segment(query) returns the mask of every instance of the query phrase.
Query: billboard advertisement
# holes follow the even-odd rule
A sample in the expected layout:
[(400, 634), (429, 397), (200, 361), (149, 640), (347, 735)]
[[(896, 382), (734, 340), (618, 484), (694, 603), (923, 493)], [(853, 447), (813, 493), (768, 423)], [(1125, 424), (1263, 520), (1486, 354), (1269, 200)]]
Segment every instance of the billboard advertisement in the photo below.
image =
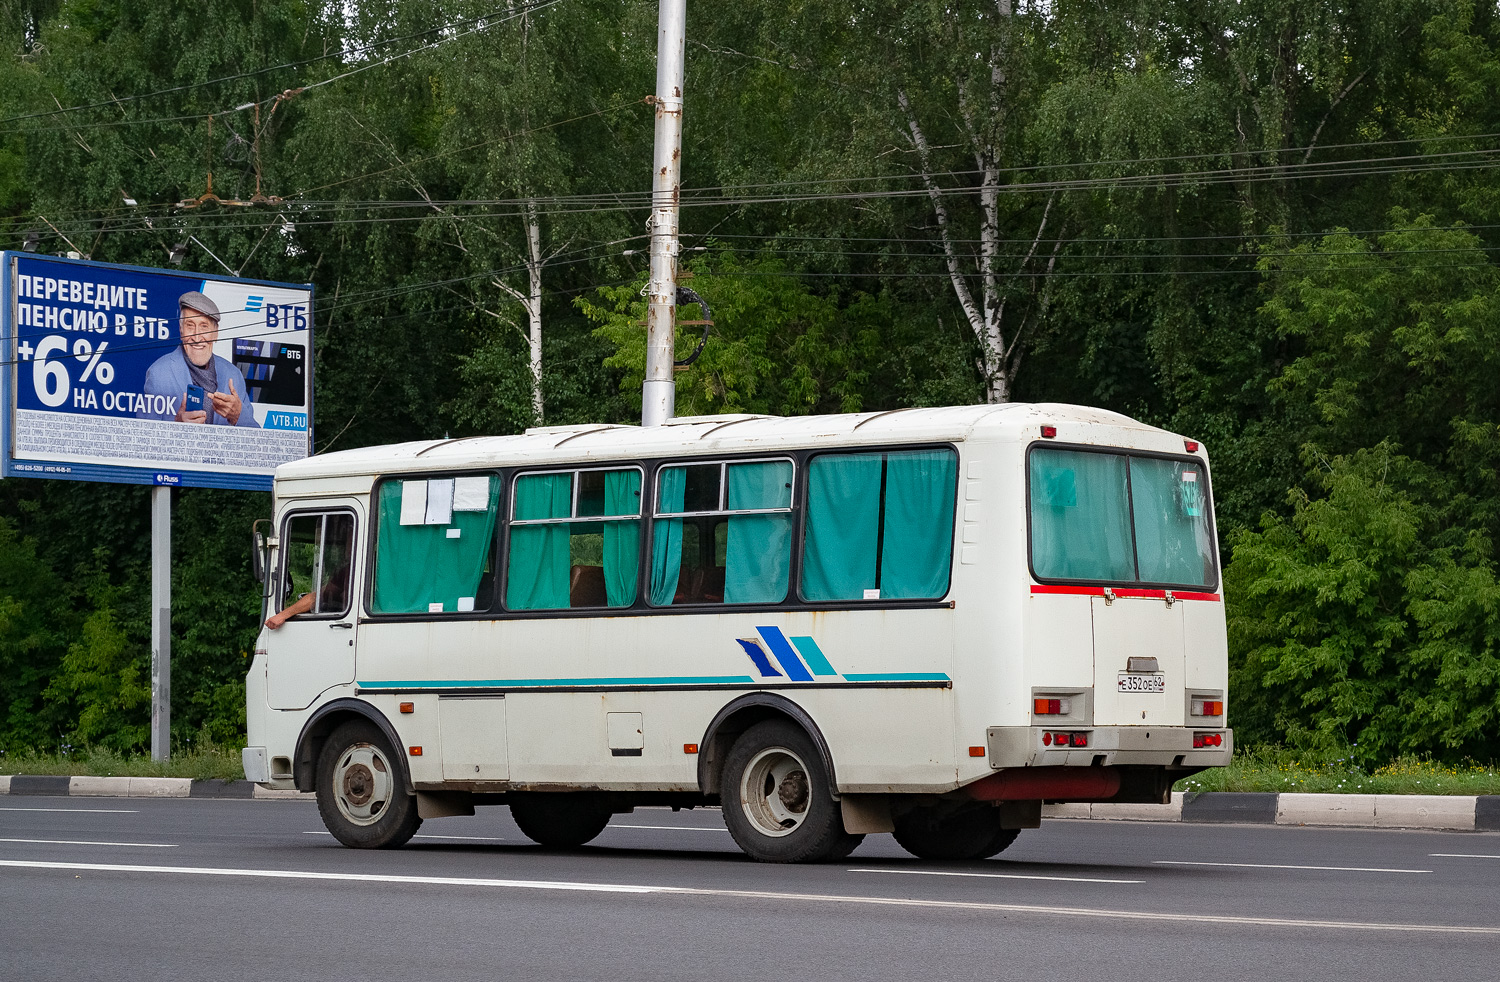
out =
[(93, 481), (269, 490), (275, 466), (312, 453), (312, 287), (6, 252), (0, 277), (0, 351), (4, 367), (0, 377), (0, 475)]

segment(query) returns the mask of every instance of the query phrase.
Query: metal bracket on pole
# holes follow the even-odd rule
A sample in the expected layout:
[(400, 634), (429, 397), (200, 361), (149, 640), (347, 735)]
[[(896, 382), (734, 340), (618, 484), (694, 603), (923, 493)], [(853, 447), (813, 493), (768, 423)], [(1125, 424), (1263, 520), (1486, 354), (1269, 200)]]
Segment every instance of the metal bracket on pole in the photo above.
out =
[(171, 547), (171, 487), (159, 486), (152, 489), (151, 504), (151, 611), (152, 653), (151, 756), (154, 761), (166, 761), (170, 755), (170, 717)]
[(659, 0), (658, 54), (655, 105), (652, 211), (649, 223), (650, 237), (650, 273), (648, 296), (646, 369), (643, 385), (642, 426), (662, 425), (675, 413), (674, 344), (680, 184), (686, 0)]

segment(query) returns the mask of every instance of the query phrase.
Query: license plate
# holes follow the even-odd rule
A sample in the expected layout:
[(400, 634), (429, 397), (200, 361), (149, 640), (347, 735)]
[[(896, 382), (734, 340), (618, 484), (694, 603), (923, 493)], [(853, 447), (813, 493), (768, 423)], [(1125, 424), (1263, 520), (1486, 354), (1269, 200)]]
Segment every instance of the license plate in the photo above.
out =
[(1145, 675), (1121, 673), (1118, 677), (1118, 691), (1134, 693), (1163, 693), (1165, 689), (1165, 677), (1161, 675)]

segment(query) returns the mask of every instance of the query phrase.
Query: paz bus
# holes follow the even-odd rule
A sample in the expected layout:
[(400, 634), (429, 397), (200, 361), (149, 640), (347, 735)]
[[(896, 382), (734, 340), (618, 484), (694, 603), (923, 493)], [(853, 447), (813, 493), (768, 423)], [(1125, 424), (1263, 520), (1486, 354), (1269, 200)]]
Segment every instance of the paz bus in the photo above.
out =
[(505, 804), (526, 836), (552, 848), (580, 847), (637, 805), (718, 806), (738, 846), (758, 861), (791, 862), (842, 859), (869, 833), (892, 833), (903, 848), (926, 859), (985, 859), (1040, 822), (1044, 802), (1165, 802), (1175, 780), (1230, 761), (1233, 732), (1226, 727), (1227, 645), (1207, 453), (1200, 443), (1104, 410), (1049, 404), (1011, 404), (788, 418), (742, 415), (678, 418), (658, 427), (595, 425), (534, 427), (521, 435), (418, 442), (325, 454), (278, 467), (270, 532), (256, 536), (267, 618), (248, 674), (246, 776), (265, 787), (314, 791), (326, 827), (348, 847), (397, 847), (425, 820)]

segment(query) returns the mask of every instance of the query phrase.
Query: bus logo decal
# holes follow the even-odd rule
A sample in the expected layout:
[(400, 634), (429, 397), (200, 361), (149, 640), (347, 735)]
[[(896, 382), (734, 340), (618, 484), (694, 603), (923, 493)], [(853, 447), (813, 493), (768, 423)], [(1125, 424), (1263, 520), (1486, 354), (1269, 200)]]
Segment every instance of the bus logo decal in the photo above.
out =
[(767, 647), (790, 681), (812, 681), (814, 676), (837, 676), (838, 672), (833, 668), (817, 643), (811, 636), (795, 636), (789, 640), (779, 628), (774, 626), (761, 626), (756, 629), (761, 637), (736, 639), (763, 677), (781, 677), (783, 672), (778, 672), (766, 656)]

